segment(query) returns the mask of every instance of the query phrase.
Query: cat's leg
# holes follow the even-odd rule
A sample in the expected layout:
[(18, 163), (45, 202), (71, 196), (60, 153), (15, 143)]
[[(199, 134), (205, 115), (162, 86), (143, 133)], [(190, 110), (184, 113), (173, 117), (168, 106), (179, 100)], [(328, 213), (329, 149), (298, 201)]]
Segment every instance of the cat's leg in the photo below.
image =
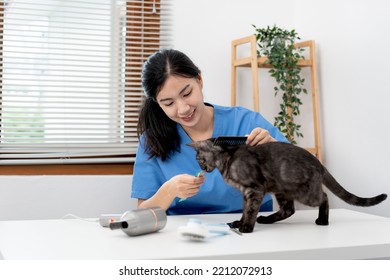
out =
[(281, 194), (275, 194), (275, 197), (279, 205), (280, 210), (268, 216), (260, 216), (256, 219), (258, 223), (266, 224), (270, 224), (278, 221), (283, 220), (289, 217), (295, 213), (295, 209), (294, 202), (293, 200), (288, 200)]
[(249, 233), (253, 231), (256, 222), (257, 214), (261, 204), (264, 194), (249, 188), (245, 188), (245, 192), (243, 195), (244, 204), (243, 205), (243, 214), (240, 220), (232, 222), (232, 226), (239, 229), (239, 231), (245, 233)]
[(329, 223), (329, 204), (327, 195), (322, 189), (322, 185), (317, 182), (316, 182), (309, 187), (313, 191), (309, 194), (311, 195), (301, 196), (299, 199), (300, 202), (306, 205), (313, 207), (319, 207), (319, 211), (318, 218), (314, 221), (318, 225), (328, 225)]
[(323, 194), (323, 202), (320, 204), (319, 209), (319, 215), (315, 222), (318, 225), (329, 225), (329, 204), (327, 195), (324, 191)]

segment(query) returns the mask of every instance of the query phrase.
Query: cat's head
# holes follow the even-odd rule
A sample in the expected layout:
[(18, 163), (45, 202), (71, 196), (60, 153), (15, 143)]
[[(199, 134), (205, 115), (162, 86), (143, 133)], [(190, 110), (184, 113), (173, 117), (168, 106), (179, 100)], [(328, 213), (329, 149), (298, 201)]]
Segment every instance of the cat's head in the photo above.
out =
[(215, 138), (211, 138), (206, 140), (201, 141), (197, 141), (189, 144), (188, 145), (196, 149), (196, 159), (198, 162), (202, 170), (209, 172), (213, 171), (217, 166), (217, 161), (218, 163), (219, 158), (218, 156), (222, 149), (220, 146), (215, 146), (214, 143)]

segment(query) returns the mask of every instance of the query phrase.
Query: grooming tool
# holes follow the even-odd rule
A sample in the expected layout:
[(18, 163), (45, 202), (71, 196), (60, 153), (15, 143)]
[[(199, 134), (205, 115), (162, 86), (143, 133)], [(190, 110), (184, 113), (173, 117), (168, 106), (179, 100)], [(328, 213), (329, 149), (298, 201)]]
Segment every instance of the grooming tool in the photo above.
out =
[(200, 171), (195, 175), (196, 177), (203, 176), (205, 172), (206, 171), (202, 170)]
[(225, 145), (234, 146), (245, 145), (246, 143), (247, 137), (245, 136), (220, 136), (215, 139), (213, 144), (214, 146), (219, 145)]
[(233, 227), (233, 224), (231, 223), (227, 223), (227, 224), (229, 227), (229, 229), (239, 235), (243, 235), (242, 234), (237, 228)]
[(188, 221), (186, 226), (182, 226), (178, 228), (178, 232), (182, 238), (187, 240), (194, 241), (202, 241), (209, 238), (214, 237), (221, 236), (229, 234), (229, 228), (226, 224), (222, 223), (203, 223), (201, 220), (192, 218)]
[(150, 233), (156, 232), (165, 227), (167, 220), (166, 212), (162, 208), (158, 207), (153, 207), (151, 208), (138, 209), (134, 210), (125, 212), (121, 217), (119, 221), (110, 223), (109, 226), (111, 230), (118, 229), (122, 229), (123, 232), (130, 236), (135, 236)]
[[(202, 170), (200, 171), (195, 175), (196, 177), (203, 176), (205, 172), (205, 171)], [(188, 198), (182, 198), (178, 201), (180, 202), (184, 201)]]
[(178, 232), (180, 236), (184, 239), (192, 241), (202, 241), (208, 237), (209, 233), (207, 229), (203, 226), (200, 220), (194, 219), (190, 219), (187, 224), (186, 226), (181, 226), (178, 228)]

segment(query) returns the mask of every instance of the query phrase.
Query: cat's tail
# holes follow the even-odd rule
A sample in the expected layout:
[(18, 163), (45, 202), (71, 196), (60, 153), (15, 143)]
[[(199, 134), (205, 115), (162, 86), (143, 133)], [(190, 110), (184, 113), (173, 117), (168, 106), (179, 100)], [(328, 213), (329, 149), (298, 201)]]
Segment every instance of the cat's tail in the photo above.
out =
[(388, 195), (384, 194), (381, 194), (377, 196), (369, 198), (365, 198), (359, 197), (349, 192), (341, 186), (331, 174), (325, 169), (324, 177), (323, 182), (324, 184), (331, 192), (344, 201), (352, 205), (366, 207), (376, 205), (380, 203), (386, 199)]

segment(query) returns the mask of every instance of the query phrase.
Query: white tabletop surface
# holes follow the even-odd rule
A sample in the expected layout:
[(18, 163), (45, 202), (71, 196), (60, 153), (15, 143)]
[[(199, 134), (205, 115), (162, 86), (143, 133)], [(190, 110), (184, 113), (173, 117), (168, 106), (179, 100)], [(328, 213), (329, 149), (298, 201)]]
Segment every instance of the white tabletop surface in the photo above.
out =
[(178, 227), (186, 224), (189, 218), (195, 217), (207, 222), (230, 222), (240, 218), (242, 214), (221, 214), (186, 216), (169, 216), (166, 227), (157, 233), (134, 237), (129, 237), (120, 230), (113, 231), (108, 228), (103, 228), (98, 223), (75, 219), (45, 220), (0, 221), (0, 256), (5, 259), (76, 260), (87, 259), (91, 260), (104, 259), (124, 260), (133, 259), (357, 259), (390, 258), (390, 218), (383, 217), (342, 209), (331, 209), (330, 214), (330, 226), (317, 226), (314, 222), (317, 217), (318, 210), (304, 210), (298, 211), (291, 217), (283, 221), (269, 225), (257, 224), (253, 233), (239, 235), (234, 233), (200, 242), (193, 242), (181, 239), (177, 232)]

